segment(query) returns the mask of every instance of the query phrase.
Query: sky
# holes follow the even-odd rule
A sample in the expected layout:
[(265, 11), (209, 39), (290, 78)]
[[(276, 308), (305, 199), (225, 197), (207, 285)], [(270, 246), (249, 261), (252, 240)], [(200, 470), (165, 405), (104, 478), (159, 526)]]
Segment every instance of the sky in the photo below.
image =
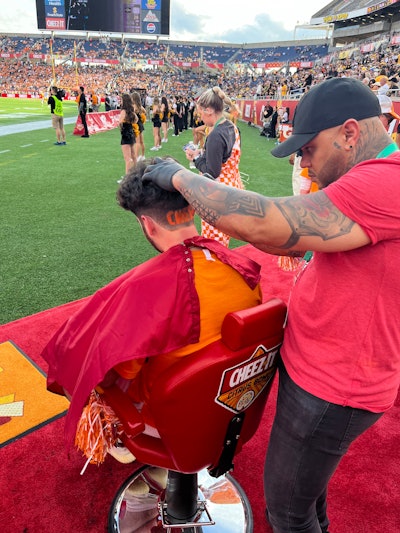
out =
[[(293, 40), (295, 24), (309, 23), (311, 17), (319, 10), (329, 4), (329, 0), (283, 0), (251, 0), (250, 4), (236, 0), (171, 0), (170, 39), (184, 41), (204, 41), (234, 43), (238, 44)], [(37, 33), (36, 8), (36, 0), (0, 0), (0, 33)], [(296, 32), (297, 38), (301, 38), (301, 32)]]

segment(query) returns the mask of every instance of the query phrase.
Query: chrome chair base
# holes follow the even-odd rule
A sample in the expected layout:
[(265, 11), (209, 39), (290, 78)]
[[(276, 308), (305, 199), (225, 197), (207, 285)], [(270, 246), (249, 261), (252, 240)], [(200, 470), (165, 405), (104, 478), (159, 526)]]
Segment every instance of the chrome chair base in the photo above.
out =
[(197, 514), (185, 523), (171, 523), (164, 500), (167, 472), (153, 467), (143, 466), (134, 472), (122, 485), (115, 496), (109, 514), (108, 527), (109, 533), (253, 533), (253, 519), (250, 504), (243, 490), (237, 481), (230, 475), (226, 474), (218, 478), (211, 477), (206, 470), (199, 472), (198, 479)]

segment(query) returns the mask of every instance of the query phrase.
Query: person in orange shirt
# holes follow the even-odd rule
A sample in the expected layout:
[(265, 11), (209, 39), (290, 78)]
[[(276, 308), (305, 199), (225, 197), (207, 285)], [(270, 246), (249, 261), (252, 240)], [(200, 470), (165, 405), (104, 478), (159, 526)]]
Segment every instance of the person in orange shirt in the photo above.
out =
[(285, 79), (282, 83), (281, 88), (281, 98), (284, 99), (287, 97), (288, 89), (287, 82)]
[[(95, 293), (59, 330), (44, 350), (43, 355), (49, 366), (48, 389), (72, 398), (66, 422), (66, 440), (72, 440), (76, 433), (76, 443), (91, 462), (100, 463), (104, 461), (103, 433), (88, 436), (87, 427), (94, 427), (87, 421), (96, 418), (90, 406), (98, 405), (95, 391), (116, 384), (130, 395), (133, 401), (141, 403), (149, 397), (154, 378), (175, 362), (220, 338), (223, 319), (227, 313), (255, 306), (261, 303), (260, 266), (235, 250), (230, 250), (217, 241), (199, 236), (194, 221), (194, 211), (180, 193), (164, 191), (156, 185), (143, 182), (142, 175), (149, 164), (154, 164), (154, 158), (133, 165), (122, 181), (117, 192), (117, 199), (120, 206), (135, 215), (147, 239), (160, 254), (116, 279)], [(108, 445), (108, 453), (122, 462), (131, 462), (132, 456), (124, 447)], [(96, 399), (85, 406), (89, 397)]]
[[(261, 294), (259, 285), (252, 291), (239, 272), (221, 261), (215, 252), (196, 245), (195, 240), (190, 248), (195, 273), (194, 280), (195, 289), (200, 302), (200, 336), (198, 342), (152, 358), (141, 358), (118, 364), (114, 368), (118, 375), (130, 381), (129, 393), (135, 402), (143, 402), (149, 398), (154, 377), (167, 369), (179, 359), (192, 353), (220, 338), (220, 332), (223, 319), (228, 312), (253, 306), (261, 303)], [(128, 173), (117, 192), (117, 198), (121, 206), (131, 211), (137, 216), (146, 237), (157, 250), (164, 252), (174, 245), (179, 245), (188, 236), (195, 237), (198, 233), (194, 224), (193, 211), (185, 206), (180, 209), (171, 209), (173, 200), (167, 210), (161, 203), (167, 204), (166, 192), (161, 190), (152, 191), (148, 184), (143, 184), (137, 176), (141, 171)], [(136, 198), (132, 193), (133, 184), (135, 188)], [(203, 239), (206, 246), (209, 239)], [(224, 247), (219, 242), (217, 248)]]
[(92, 111), (94, 112), (98, 112), (99, 110), (100, 104), (100, 100), (98, 96), (94, 91), (91, 96), (92, 107)]

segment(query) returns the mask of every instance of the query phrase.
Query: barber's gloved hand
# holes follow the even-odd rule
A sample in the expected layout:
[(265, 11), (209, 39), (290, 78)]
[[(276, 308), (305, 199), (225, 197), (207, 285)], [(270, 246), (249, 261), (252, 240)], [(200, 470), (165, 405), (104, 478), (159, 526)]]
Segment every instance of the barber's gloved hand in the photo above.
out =
[(163, 189), (172, 192), (176, 191), (172, 183), (172, 179), (175, 174), (180, 170), (184, 170), (184, 167), (172, 159), (163, 159), (157, 157), (154, 164), (147, 167), (143, 175), (143, 182), (151, 182)]

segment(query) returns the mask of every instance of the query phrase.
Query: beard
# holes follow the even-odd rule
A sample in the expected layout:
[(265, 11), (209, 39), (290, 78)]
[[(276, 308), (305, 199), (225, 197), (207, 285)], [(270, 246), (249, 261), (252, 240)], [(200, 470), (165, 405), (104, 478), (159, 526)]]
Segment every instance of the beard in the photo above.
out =
[(325, 163), (320, 171), (312, 177), (312, 180), (316, 182), (319, 188), (322, 189), (326, 187), (332, 183), (336, 181), (350, 169), (354, 165), (348, 165), (347, 161), (345, 161), (342, 155), (339, 154), (330, 156)]
[(147, 240), (153, 247), (157, 252), (162, 253), (163, 251), (161, 248), (156, 245), (154, 241), (149, 235), (145, 228), (142, 224), (140, 224), (143, 232)]

